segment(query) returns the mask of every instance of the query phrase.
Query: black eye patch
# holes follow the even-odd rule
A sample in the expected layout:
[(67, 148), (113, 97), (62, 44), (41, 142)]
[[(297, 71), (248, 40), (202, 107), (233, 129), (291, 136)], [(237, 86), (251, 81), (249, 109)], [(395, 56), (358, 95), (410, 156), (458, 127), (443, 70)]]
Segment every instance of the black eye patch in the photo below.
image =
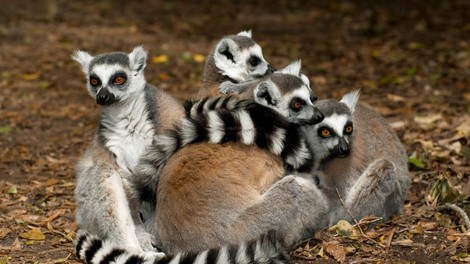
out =
[(261, 60), (259, 57), (255, 56), (251, 56), (248, 61), (248, 62), (251, 66), (255, 67), (260, 64)]
[(124, 84), (127, 80), (127, 76), (125, 72), (118, 72), (114, 74), (110, 77), (108, 84), (109, 82), (109, 85), (120, 85)]
[(92, 87), (97, 87), (101, 85), (102, 83), (99, 77), (95, 74), (91, 74), (89, 77), (89, 82)]

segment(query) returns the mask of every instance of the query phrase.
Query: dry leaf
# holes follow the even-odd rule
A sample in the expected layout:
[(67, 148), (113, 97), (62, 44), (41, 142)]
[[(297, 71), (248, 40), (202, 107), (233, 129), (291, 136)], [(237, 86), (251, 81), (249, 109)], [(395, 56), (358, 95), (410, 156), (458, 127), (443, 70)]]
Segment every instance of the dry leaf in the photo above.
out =
[(167, 63), (169, 60), (169, 59), (168, 55), (164, 54), (156, 56), (155, 55), (152, 59), (152, 63), (159, 64)]
[(0, 230), (0, 239), (2, 239), (6, 237), (11, 231), (12, 230), (7, 228), (1, 227)]
[(8, 264), (9, 262), (9, 257), (7, 256), (1, 256), (0, 259), (0, 264)]
[(31, 240), (43, 240), (45, 239), (45, 235), (44, 234), (40, 229), (41, 228), (32, 228), (32, 229), (28, 231), (21, 234), (20, 233), (20, 237)]
[(418, 125), (422, 126), (427, 127), (437, 121), (443, 118), (441, 113), (436, 113), (438, 114), (432, 114), (425, 116), (416, 116), (415, 115), (414, 120)]
[(324, 243), (324, 247), (327, 254), (334, 258), (337, 262), (342, 263), (344, 263), (346, 258), (346, 252), (345, 248), (340, 245), (339, 245), (332, 243)]
[(358, 229), (345, 220), (339, 220), (338, 223), (328, 229), (328, 231), (337, 231), (335, 232), (339, 235), (348, 237), (352, 239), (355, 239), (360, 236), (358, 235), (360, 234)]
[(194, 54), (192, 57), (193, 60), (198, 63), (201, 63), (205, 62), (205, 56), (200, 54)]

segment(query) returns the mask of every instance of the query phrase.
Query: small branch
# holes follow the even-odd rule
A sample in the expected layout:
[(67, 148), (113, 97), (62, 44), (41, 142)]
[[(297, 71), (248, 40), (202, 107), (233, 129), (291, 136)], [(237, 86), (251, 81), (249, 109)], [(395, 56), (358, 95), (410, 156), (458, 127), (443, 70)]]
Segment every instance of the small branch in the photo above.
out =
[(468, 216), (464, 210), (455, 204), (447, 203), (443, 205), (438, 207), (437, 210), (448, 209), (455, 210), (453, 211), (457, 212), (464, 221), (467, 232), (469, 232), (470, 230), (470, 220)]
[(350, 216), (353, 220), (355, 224), (358, 228), (362, 236), (366, 239), (372, 242), (382, 248), (386, 248), (386, 246), (382, 244), (367, 236), (364, 232), (360, 226), (358, 222), (351, 212), (350, 212), (349, 208), (347, 208), (337, 188), (335, 188), (337, 195), (342, 205), (346, 210)]

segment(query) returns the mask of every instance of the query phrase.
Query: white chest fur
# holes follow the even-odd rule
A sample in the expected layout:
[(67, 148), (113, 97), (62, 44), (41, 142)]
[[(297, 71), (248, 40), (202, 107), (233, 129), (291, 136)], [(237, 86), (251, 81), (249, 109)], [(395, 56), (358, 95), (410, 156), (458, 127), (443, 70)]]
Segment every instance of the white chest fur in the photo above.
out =
[(152, 120), (149, 120), (149, 112), (144, 93), (133, 100), (128, 101), (115, 106), (113, 105), (109, 108), (103, 109), (103, 114), (101, 120), (102, 129), (101, 133), (105, 140), (105, 145), (116, 157), (117, 164), (123, 169), (129, 172), (134, 169), (144, 151), (151, 145), (154, 132), (154, 125)]

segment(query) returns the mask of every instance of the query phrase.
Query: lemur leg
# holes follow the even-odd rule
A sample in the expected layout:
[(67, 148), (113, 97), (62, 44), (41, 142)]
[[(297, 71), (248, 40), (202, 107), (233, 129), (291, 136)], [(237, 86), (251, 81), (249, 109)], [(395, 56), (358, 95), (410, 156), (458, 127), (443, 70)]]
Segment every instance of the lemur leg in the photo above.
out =
[[(82, 171), (81, 175), (78, 175), (79, 180), (77, 184), (81, 184), (80, 190), (76, 194), (76, 199), (78, 203), (77, 222), (79, 227), (97, 235), (104, 239), (108, 239), (112, 243), (122, 246), (134, 252), (143, 252), (136, 234), (136, 228), (132, 218), (128, 200), (126, 194), (121, 176), (113, 167), (105, 164), (96, 164), (88, 169)], [(80, 178), (95, 179), (91, 181), (80, 181)]]
[(156, 251), (155, 245), (157, 244), (155, 236), (146, 228), (145, 223), (145, 219), (148, 219), (149, 215), (145, 215), (151, 213), (145, 208), (144, 203), (140, 203), (138, 199), (134, 189), (127, 179), (124, 178), (123, 181), (124, 188), (128, 198), (129, 207), (133, 222), (135, 226), (135, 233), (137, 237), (139, 244), (144, 251)]
[[(347, 193), (347, 197), (343, 197), (345, 205), (349, 212), (345, 208), (341, 205), (335, 220), (330, 221), (330, 224), (335, 224), (331, 221), (336, 221), (341, 219), (352, 220), (349, 211), (357, 220), (368, 215), (373, 215), (381, 217), (385, 220), (393, 214), (398, 212), (402, 202), (394, 202), (402, 199), (395, 167), (389, 160), (383, 159), (379, 159), (372, 162), (369, 166), (359, 178)], [(394, 198), (399, 195), (398, 199)]]
[[(264, 193), (260, 202), (246, 209), (233, 224), (234, 229), (243, 229), (242, 234), (252, 234), (255, 236), (266, 232), (273, 229), (283, 232), (286, 237), (286, 243), (289, 244), (293, 243), (300, 239), (305, 231), (313, 228), (318, 219), (322, 217), (322, 212), (326, 212), (326, 201), (322, 194), (316, 187), (314, 182), (297, 176), (289, 175), (280, 180)], [(248, 239), (244, 237), (240, 239)]]

